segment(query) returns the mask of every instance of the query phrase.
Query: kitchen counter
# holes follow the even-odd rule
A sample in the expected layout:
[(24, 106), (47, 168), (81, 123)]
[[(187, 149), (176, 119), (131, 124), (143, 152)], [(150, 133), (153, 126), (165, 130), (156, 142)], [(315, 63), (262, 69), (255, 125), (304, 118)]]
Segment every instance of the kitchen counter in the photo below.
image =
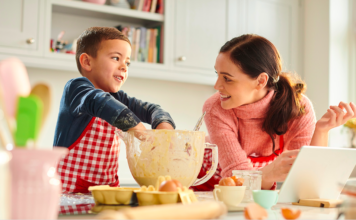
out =
[[(96, 214), (91, 211), (101, 209), (107, 207), (105, 206), (98, 207), (93, 205), (93, 200), (90, 194), (82, 194), (75, 197), (69, 197), (65, 195), (62, 195), (61, 204), (68, 203), (66, 204), (72, 203), (68, 206), (61, 206), (61, 209), (64, 214), (59, 215), (58, 219), (95, 219)], [(284, 219), (280, 212), (281, 207), (288, 207), (292, 209), (299, 209), (303, 211), (299, 219), (336, 219), (338, 214), (338, 208), (321, 208), (301, 206), (297, 206), (289, 204), (278, 204), (271, 208), (268, 212), (268, 219)], [(244, 216), (243, 211), (236, 211), (234, 212), (228, 212), (227, 215), (222, 218), (227, 220), (231, 219), (245, 219)], [(214, 200), (212, 192), (196, 192), (196, 195), (199, 201)], [(111, 206), (117, 210), (121, 208), (120, 206)], [(243, 210), (243, 206), (247, 204), (241, 204), (241, 210)], [(74, 209), (77, 208), (77, 210)]]

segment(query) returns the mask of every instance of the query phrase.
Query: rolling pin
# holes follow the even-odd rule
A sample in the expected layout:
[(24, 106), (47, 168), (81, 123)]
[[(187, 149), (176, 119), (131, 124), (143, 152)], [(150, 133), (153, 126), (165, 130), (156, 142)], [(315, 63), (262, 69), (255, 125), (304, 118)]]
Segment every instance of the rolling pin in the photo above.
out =
[(148, 206), (131, 208), (123, 209), (117, 212), (113, 211), (106, 212), (102, 212), (96, 217), (99, 219), (215, 219), (227, 213), (227, 208), (223, 203), (214, 201), (203, 201), (201, 202), (197, 202), (190, 204), (174, 204), (164, 205)]

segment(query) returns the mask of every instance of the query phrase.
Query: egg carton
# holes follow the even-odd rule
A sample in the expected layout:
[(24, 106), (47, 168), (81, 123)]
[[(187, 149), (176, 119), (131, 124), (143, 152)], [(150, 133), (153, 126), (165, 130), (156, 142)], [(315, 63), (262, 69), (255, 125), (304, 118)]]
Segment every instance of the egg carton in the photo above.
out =
[(169, 204), (180, 203), (187, 204), (198, 201), (197, 200), (197, 199), (193, 191), (193, 190), (188, 189), (187, 187), (177, 188), (178, 191), (170, 192), (166, 192), (158, 191), (159, 187), (163, 181), (167, 181), (171, 180), (171, 176), (160, 176), (157, 181), (156, 183), (156, 187), (155, 187), (151, 185), (147, 187), (148, 186), (143, 186), (138, 190), (133, 191), (135, 192), (137, 197), (138, 203), (141, 206), (154, 205), (165, 204)]
[(107, 205), (129, 205), (131, 202), (132, 197), (134, 191), (139, 189), (141, 188), (121, 187), (111, 187), (108, 185), (101, 185), (99, 186), (95, 186), (89, 187), (89, 191), (91, 191), (93, 197), (95, 202), (98, 206), (100, 204)]

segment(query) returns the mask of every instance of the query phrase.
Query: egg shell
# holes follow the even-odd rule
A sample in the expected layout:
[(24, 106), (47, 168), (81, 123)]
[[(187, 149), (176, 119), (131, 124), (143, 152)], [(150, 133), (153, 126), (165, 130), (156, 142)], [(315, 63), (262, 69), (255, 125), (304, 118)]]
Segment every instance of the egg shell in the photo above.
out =
[(223, 178), (219, 181), (219, 185), (222, 186), (236, 186), (235, 181), (230, 177), (227, 177)]

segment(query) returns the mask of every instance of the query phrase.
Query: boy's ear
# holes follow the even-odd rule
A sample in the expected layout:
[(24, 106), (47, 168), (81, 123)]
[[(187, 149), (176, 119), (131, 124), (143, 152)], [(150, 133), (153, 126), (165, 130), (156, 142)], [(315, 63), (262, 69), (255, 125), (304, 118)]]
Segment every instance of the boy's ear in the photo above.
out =
[(82, 53), (79, 58), (80, 63), (82, 68), (86, 71), (88, 72), (91, 71), (92, 68), (91, 63), (91, 57), (86, 53)]
[(260, 74), (257, 78), (257, 84), (256, 89), (259, 90), (264, 88), (267, 84), (269, 77), (267, 73), (264, 72)]

